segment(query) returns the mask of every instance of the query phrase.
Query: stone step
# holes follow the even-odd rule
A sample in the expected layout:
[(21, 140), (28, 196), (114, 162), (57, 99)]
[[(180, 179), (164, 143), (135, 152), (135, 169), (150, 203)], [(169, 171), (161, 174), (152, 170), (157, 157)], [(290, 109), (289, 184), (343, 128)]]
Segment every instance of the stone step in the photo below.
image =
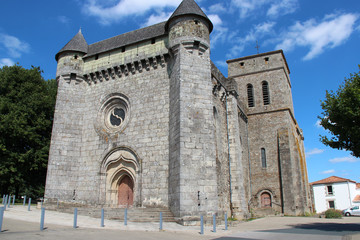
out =
[[(162, 212), (163, 222), (176, 222), (174, 216), (170, 210), (166, 208), (129, 208), (127, 211), (127, 217), (128, 221), (137, 222), (160, 222), (160, 212)], [(124, 208), (104, 208), (104, 218), (107, 219), (124, 221), (125, 210)], [(88, 207), (78, 206), (78, 215), (94, 217), (95, 218), (101, 218), (101, 208), (97, 207)], [(60, 206), (58, 207), (53, 205), (47, 204), (46, 208), (50, 210), (54, 210), (71, 214), (73, 214), (76, 206)]]

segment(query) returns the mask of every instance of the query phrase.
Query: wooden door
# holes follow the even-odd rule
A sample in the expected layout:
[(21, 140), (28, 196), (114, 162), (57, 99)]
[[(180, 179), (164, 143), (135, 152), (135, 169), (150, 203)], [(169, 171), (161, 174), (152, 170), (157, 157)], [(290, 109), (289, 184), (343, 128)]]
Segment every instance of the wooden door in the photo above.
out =
[(263, 193), (261, 196), (261, 207), (271, 207), (271, 197), (269, 193)]
[(121, 180), (118, 189), (118, 205), (122, 206), (126, 206), (126, 207), (134, 205), (133, 204), (133, 185), (134, 185), (132, 180), (129, 176), (125, 175)]

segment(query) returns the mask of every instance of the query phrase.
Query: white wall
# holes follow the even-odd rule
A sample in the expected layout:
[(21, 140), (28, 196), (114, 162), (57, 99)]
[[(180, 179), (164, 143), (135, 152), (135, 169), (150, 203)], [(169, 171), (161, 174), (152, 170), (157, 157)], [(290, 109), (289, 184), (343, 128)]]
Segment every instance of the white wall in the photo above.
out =
[[(329, 207), (329, 201), (335, 201), (335, 209), (342, 210), (354, 205), (359, 205), (359, 203), (355, 204), (352, 201), (358, 193), (359, 194), (356, 190), (356, 184), (351, 182), (347, 183), (348, 182), (341, 182), (343, 183), (320, 184), (312, 186), (314, 195), (315, 211), (319, 213), (326, 211)], [(333, 188), (333, 195), (327, 195), (327, 188), (330, 184)]]

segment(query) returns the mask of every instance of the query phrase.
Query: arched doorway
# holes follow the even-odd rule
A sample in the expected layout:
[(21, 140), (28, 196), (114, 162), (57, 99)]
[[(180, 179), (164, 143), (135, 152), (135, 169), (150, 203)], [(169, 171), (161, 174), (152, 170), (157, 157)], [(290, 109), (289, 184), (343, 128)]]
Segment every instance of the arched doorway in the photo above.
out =
[(261, 196), (261, 207), (264, 208), (268, 208), (272, 207), (271, 196), (269, 193), (265, 192), (266, 193), (262, 193)]
[(133, 205), (133, 197), (134, 191), (133, 193), (134, 185), (133, 180), (127, 175), (125, 175), (120, 181), (118, 187), (118, 205), (127, 207)]

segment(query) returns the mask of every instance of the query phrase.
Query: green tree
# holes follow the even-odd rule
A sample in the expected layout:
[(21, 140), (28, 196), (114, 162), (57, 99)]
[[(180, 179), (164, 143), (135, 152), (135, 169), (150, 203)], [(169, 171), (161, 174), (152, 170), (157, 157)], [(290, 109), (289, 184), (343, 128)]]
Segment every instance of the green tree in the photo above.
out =
[(321, 141), (326, 145), (336, 149), (344, 149), (350, 151), (354, 157), (360, 157), (360, 72), (358, 73), (350, 74), (350, 78), (345, 79), (344, 83), (339, 88), (336, 92), (331, 91), (326, 93), (326, 99), (320, 103), (323, 110), (322, 115), (318, 117), (321, 121), (320, 125), (330, 132), (332, 136), (329, 138), (326, 136), (321, 136)]
[(33, 67), (29, 70), (17, 65), (11, 66), (6, 66), (0, 69), (0, 193), (6, 194), (7, 193), (16, 194), (17, 196), (26, 194), (27, 196), (38, 197), (43, 195), (46, 176), (47, 164), (53, 118), (57, 88), (57, 84), (55, 80), (51, 80), (45, 81), (42, 77), (40, 68)]

